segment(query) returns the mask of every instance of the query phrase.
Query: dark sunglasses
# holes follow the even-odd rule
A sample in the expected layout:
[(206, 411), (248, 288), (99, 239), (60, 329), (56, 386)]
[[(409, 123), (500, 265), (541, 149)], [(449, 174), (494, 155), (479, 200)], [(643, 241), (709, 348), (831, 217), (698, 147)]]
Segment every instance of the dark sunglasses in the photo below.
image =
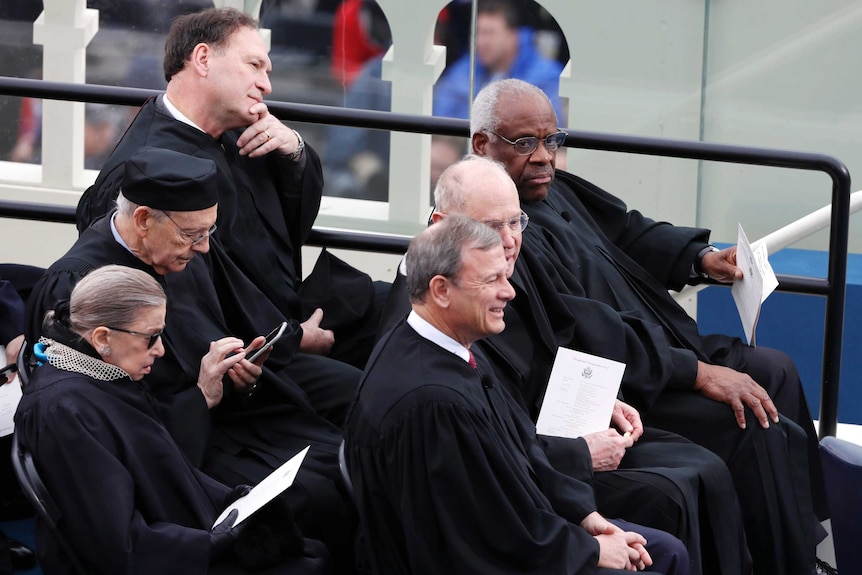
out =
[(127, 330), (126, 329), (108, 326), (104, 326), (109, 329), (129, 334), (146, 337), (148, 338), (147, 349), (149, 349), (153, 347), (158, 339), (163, 335), (164, 329), (158, 330), (157, 332), (150, 334)]

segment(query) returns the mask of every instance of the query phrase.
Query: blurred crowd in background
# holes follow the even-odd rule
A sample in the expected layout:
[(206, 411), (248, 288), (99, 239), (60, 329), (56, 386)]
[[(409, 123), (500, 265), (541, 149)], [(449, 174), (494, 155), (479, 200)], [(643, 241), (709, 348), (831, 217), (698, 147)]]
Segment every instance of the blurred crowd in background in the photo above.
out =
[[(272, 100), (390, 111), (390, 84), (381, 78), (382, 59), (392, 40), (389, 23), (375, 0), (263, 0), (260, 12), (261, 27), (271, 29)], [(560, 119), (565, 118), (557, 97), (559, 73), (570, 54), (558, 25), (546, 11), (533, 1), (479, 0), (475, 38), (474, 91), (501, 77), (519, 77), (543, 88), (553, 100)], [(165, 35), (173, 17), (211, 7), (211, 0), (88, 0), (87, 7), (99, 10), (99, 31), (87, 48), (87, 83), (162, 90), (166, 85), (161, 68)], [(304, 125), (300, 129), (321, 153), (326, 180), (325, 195), (386, 201), (388, 197), (389, 132), (336, 126)], [(454, 0), (441, 11), (434, 31), (435, 44), (447, 46), (447, 66), (434, 88), (434, 115), (467, 118), (469, 114), (471, 20), (471, 0)], [(42, 47), (33, 43), (32, 23), (42, 11), (42, 0), (25, 0), (0, 3), (0, 76), (41, 79)], [(0, 159), (37, 164), (41, 159), (41, 102), (37, 99), (0, 96)], [(85, 168), (98, 170), (137, 111), (132, 108), (87, 103), (85, 110)], [(467, 151), (467, 138), (436, 137), (432, 138), (431, 173), (432, 185), (441, 172)]]

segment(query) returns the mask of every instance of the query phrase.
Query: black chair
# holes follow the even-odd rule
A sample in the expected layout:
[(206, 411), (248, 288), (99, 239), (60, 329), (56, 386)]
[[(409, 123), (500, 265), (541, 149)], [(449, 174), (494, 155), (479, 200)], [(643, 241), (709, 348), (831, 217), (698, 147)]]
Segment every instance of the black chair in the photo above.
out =
[(345, 454), (345, 442), (342, 440), (339, 447), (338, 454), (339, 469), (346, 488), (351, 499), (355, 503), (354, 491), (352, 481), (349, 475)]
[(37, 366), (35, 358), (33, 356), (32, 350), (28, 352), (28, 347), (29, 343), (25, 340), (22, 344), (19, 350), (16, 361), (18, 370), (18, 376), (19, 382), (22, 388), (26, 386), (28, 383), (33, 370)]
[(35, 466), (31, 454), (19, 444), (17, 432), (12, 438), (12, 463), (14, 471), (26, 497), (36, 512), (40, 520), (45, 522), (51, 534), (58, 543), (63, 554), (62, 559), (70, 565), (73, 571), (81, 575), (86, 575), (87, 571), (83, 567), (82, 563), (58, 528), (58, 522), (61, 516), (61, 512), (42, 481)]
[(836, 561), (839, 572), (843, 573), (856, 572), (862, 560), (862, 498), (862, 447), (835, 437), (827, 436), (820, 442), (820, 451), (829, 507)]

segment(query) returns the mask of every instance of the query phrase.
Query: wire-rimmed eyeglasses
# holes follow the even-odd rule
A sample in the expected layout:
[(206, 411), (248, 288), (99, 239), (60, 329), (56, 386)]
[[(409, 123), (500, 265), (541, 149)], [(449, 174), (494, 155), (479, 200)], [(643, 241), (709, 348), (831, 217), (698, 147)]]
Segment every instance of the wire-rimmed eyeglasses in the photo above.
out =
[(104, 326), (109, 329), (133, 335), (149, 338), (147, 344), (147, 349), (151, 349), (155, 344), (157, 340), (161, 337), (164, 331), (164, 328), (157, 331), (151, 334), (144, 333), (110, 326)]
[(507, 221), (494, 220), (484, 221), (482, 223), (490, 227), (499, 233), (504, 227), (508, 227), (511, 232), (514, 233), (523, 232), (526, 228), (529, 221), (529, 217), (525, 212), (521, 211), (519, 215)]
[(493, 131), (491, 133), (513, 146), (516, 153), (520, 155), (530, 155), (536, 151), (540, 141), (544, 142), (545, 148), (550, 152), (554, 152), (563, 145), (568, 134), (563, 130), (558, 128), (556, 132), (550, 134), (542, 138), (532, 136), (522, 137), (513, 141)]
[(174, 220), (171, 217), (167, 212), (163, 211), (161, 212), (170, 220), (185, 239), (191, 242), (190, 245), (195, 245), (210, 237), (217, 229), (217, 225), (213, 224), (205, 233), (198, 236), (187, 231)]

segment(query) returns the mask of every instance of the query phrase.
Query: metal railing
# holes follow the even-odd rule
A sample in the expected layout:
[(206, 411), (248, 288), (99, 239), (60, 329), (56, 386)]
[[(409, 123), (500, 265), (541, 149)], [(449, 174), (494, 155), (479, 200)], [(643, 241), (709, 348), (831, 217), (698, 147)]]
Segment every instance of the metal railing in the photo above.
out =
[[(820, 402), (820, 436), (836, 435), (845, 301), (851, 183), (848, 168), (836, 158), (819, 154), (691, 141), (643, 137), (570, 130), (565, 145), (584, 149), (744, 164), (823, 172), (832, 179), (832, 207), (830, 221), (828, 267), (826, 279), (779, 275), (779, 291), (821, 295), (826, 298), (824, 327), (825, 331)], [(314, 105), (266, 101), (271, 113), (284, 120), (409, 132), (461, 136), (469, 136), (468, 121)], [(0, 77), (0, 94), (51, 99), (137, 106), (158, 91), (93, 85), (70, 84)], [(314, 229), (309, 243), (356, 250), (401, 253), (406, 249), (407, 238), (380, 234)], [(74, 223), (74, 208), (5, 202), (0, 202), (0, 217), (8, 217), (70, 223)]]

